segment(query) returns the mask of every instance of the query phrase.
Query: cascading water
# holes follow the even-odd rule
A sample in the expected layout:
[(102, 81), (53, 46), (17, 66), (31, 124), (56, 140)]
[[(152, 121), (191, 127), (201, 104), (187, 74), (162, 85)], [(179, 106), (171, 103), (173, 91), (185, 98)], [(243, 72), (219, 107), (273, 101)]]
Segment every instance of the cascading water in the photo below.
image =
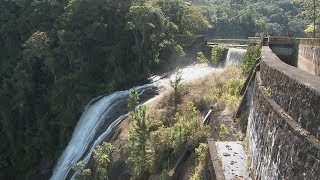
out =
[(226, 56), (225, 66), (228, 66), (234, 64), (239, 64), (241, 61), (242, 55), (248, 51), (246, 49), (238, 48), (230, 48), (228, 51), (227, 58)]
[[(124, 119), (127, 113), (126, 103), (129, 95), (129, 90), (125, 91), (121, 91), (101, 97), (95, 98), (88, 103), (75, 129), (70, 142), (60, 158), (53, 171), (52, 180), (59, 180), (64, 179), (68, 176), (69, 172), (74, 164), (81, 160), (87, 163), (94, 148), (104, 140), (107, 135), (111, 132), (114, 127)], [(184, 81), (191, 80), (195, 77), (203, 76), (218, 70), (204, 65), (193, 65), (195, 66), (190, 66), (181, 70), (182, 74), (181, 74)], [(169, 86), (169, 82), (168, 78), (163, 80), (159, 80), (150, 84), (138, 87), (137, 88), (138, 93), (141, 94), (148, 89), (156, 87), (165, 87)], [(105, 125), (109, 126), (107, 130), (100, 135), (99, 130), (102, 125)]]
[[(112, 127), (112, 122), (120, 116), (124, 115), (127, 113), (125, 109), (126, 102), (130, 91), (119, 91), (109, 95), (102, 97), (95, 98), (89, 102), (84, 111), (75, 129), (72, 137), (67, 147), (59, 159), (57, 164), (53, 172), (51, 179), (56, 180), (65, 179), (73, 165), (79, 161), (81, 157), (85, 156), (91, 155), (92, 149), (101, 142), (94, 142), (96, 137), (101, 135), (98, 134), (97, 134), (102, 126), (105, 125)], [(140, 93), (144, 90), (148, 89), (153, 87), (153, 85), (147, 84), (136, 89)], [(110, 132), (112, 131), (108, 128), (106, 132)], [(84, 160), (88, 161), (89, 158), (85, 158)], [(102, 134), (102, 135), (107, 136), (107, 134)], [(84, 154), (87, 152), (89, 154)]]
[[(61, 180), (69, 177), (73, 178), (75, 174), (70, 174), (73, 165), (79, 161), (88, 162), (94, 148), (104, 140), (112, 131), (127, 115), (127, 110), (126, 105), (129, 94), (129, 90), (125, 91), (120, 91), (107, 95), (95, 98), (89, 102), (76, 126), (71, 139), (68, 145), (59, 159), (53, 171), (51, 180)], [(190, 81), (208, 75), (208, 74), (221, 71), (222, 69), (213, 68), (203, 64), (195, 64), (197, 65), (192, 65), (185, 68), (181, 69), (182, 82)], [(169, 79), (162, 79), (155, 81), (150, 84), (144, 85), (136, 88), (140, 95), (149, 90), (162, 87), (166, 88), (170, 86), (170, 79), (174, 79), (172, 75)], [(100, 127), (103, 127), (108, 127), (103, 133)], [(156, 96), (148, 101), (149, 102), (156, 98)]]

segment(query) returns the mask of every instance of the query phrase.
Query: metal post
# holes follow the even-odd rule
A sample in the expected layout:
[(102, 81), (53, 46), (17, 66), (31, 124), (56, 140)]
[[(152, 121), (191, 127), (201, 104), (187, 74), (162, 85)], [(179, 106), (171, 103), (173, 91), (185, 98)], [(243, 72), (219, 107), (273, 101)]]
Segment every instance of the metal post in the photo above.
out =
[(316, 4), (315, 0), (313, 0), (313, 23), (314, 27), (313, 32), (313, 38), (317, 37), (316, 36)]

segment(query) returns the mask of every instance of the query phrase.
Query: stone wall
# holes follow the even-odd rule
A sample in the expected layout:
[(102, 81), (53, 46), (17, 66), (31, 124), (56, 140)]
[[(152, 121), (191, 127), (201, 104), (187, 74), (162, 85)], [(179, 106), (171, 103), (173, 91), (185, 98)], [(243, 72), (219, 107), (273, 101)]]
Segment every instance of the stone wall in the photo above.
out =
[(253, 95), (252, 104), (249, 115), (248, 130), (247, 130), (251, 164), (253, 171), (254, 179), (316, 179), (320, 177), (320, 153), (319, 130), (320, 112), (319, 108), (320, 104), (320, 78), (311, 75), (301, 70), (283, 63), (272, 51), (269, 47), (264, 46), (262, 50), (262, 57), (260, 69), (256, 76)]
[(297, 122), (299, 123), (301, 127), (306, 129), (313, 135), (319, 139), (320, 133), (320, 78), (309, 74), (304, 71), (288, 65), (284, 63), (267, 47), (263, 47), (262, 54), (261, 67), (260, 71), (263, 85), (270, 91), (273, 100), (285, 111)]

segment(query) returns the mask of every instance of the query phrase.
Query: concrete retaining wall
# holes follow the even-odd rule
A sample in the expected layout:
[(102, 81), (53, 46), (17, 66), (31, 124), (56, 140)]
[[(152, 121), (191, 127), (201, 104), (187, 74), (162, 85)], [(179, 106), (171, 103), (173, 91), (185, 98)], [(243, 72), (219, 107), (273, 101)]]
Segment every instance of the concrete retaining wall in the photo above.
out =
[(263, 47), (260, 70), (257, 74), (254, 87), (254, 92), (247, 130), (251, 164), (253, 171), (254, 179), (316, 179), (320, 177), (320, 144), (319, 140), (320, 110), (320, 78), (311, 75), (297, 68), (288, 65), (284, 63), (273, 53), (269, 47)]
[(320, 47), (314, 47), (307, 45), (299, 45), (298, 65), (298, 69), (299, 68), (313, 75), (320, 76)]
[(284, 63), (267, 47), (263, 47), (262, 51), (261, 70), (260, 68), (263, 86), (265, 86), (270, 92), (273, 100), (285, 111), (297, 122), (304, 128), (308, 131), (313, 135), (319, 139), (320, 135), (320, 78), (312, 75), (304, 71), (294, 67), (288, 65)]

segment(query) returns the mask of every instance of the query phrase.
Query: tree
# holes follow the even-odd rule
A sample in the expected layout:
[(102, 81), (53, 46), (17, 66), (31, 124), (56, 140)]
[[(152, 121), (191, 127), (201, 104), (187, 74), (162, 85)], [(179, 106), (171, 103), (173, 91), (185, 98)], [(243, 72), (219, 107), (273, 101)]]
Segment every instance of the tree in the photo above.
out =
[[(0, 2), (0, 73), (0, 147), (0, 179), (29, 179), (36, 168), (44, 164), (53, 165), (62, 150), (68, 143), (79, 117), (88, 101), (100, 94), (105, 94), (147, 79), (152, 72), (167, 58), (168, 51), (172, 52), (171, 60), (183, 54), (183, 48), (173, 39), (180, 33), (196, 32), (182, 22), (184, 15), (192, 11), (187, 9), (198, 9), (195, 15), (202, 18), (201, 8), (196, 8), (180, 0), (46, 0), (6, 0)], [(202, 19), (193, 18), (194, 24), (201, 24)], [(177, 3), (174, 9), (170, 9), (169, 3)]]
[(310, 20), (312, 20), (313, 24), (313, 36), (315, 39), (316, 35), (316, 31), (317, 19), (319, 18), (320, 12), (319, 5), (320, 7), (320, 1), (316, 0), (293, 0), (293, 2), (303, 6), (304, 8), (302, 12), (301, 13)]
[(73, 170), (74, 170), (80, 173), (76, 176), (76, 179), (86, 180), (90, 179), (99, 180), (103, 180), (108, 179), (108, 176), (107, 167), (110, 161), (110, 153), (113, 151), (114, 147), (111, 143), (107, 142), (104, 142), (100, 145), (99, 145), (94, 149), (93, 154), (93, 160), (95, 168), (93, 170), (89, 168), (85, 168), (86, 166), (84, 162), (80, 161), (73, 166)]
[(247, 49), (247, 51), (243, 57), (243, 64), (241, 65), (241, 69), (243, 73), (244, 74), (248, 74), (253, 66), (261, 55), (261, 46), (262, 45), (258, 44), (255, 46), (249, 46)]
[(170, 84), (174, 91), (174, 112), (176, 113), (178, 109), (178, 105), (181, 99), (181, 95), (182, 85), (181, 83), (182, 79), (181, 75), (181, 71), (177, 71), (175, 75), (173, 81), (171, 78), (170, 83)]
[(222, 46), (216, 46), (212, 48), (211, 55), (211, 63), (214, 64), (218, 62), (224, 61), (223, 60), (224, 57), (225, 59), (226, 48)]
[(128, 107), (129, 111), (135, 111), (135, 109), (139, 103), (139, 95), (135, 88), (134, 88), (131, 90), (130, 91), (128, 102)]
[(150, 171), (151, 159), (152, 159), (151, 154), (151, 150), (149, 138), (150, 138), (150, 119), (148, 115), (147, 117), (146, 111), (146, 107), (141, 107), (133, 114), (134, 122), (134, 128), (129, 134), (129, 142), (127, 147), (128, 153), (128, 163), (131, 169), (133, 174), (132, 174), (135, 179), (146, 179)]

